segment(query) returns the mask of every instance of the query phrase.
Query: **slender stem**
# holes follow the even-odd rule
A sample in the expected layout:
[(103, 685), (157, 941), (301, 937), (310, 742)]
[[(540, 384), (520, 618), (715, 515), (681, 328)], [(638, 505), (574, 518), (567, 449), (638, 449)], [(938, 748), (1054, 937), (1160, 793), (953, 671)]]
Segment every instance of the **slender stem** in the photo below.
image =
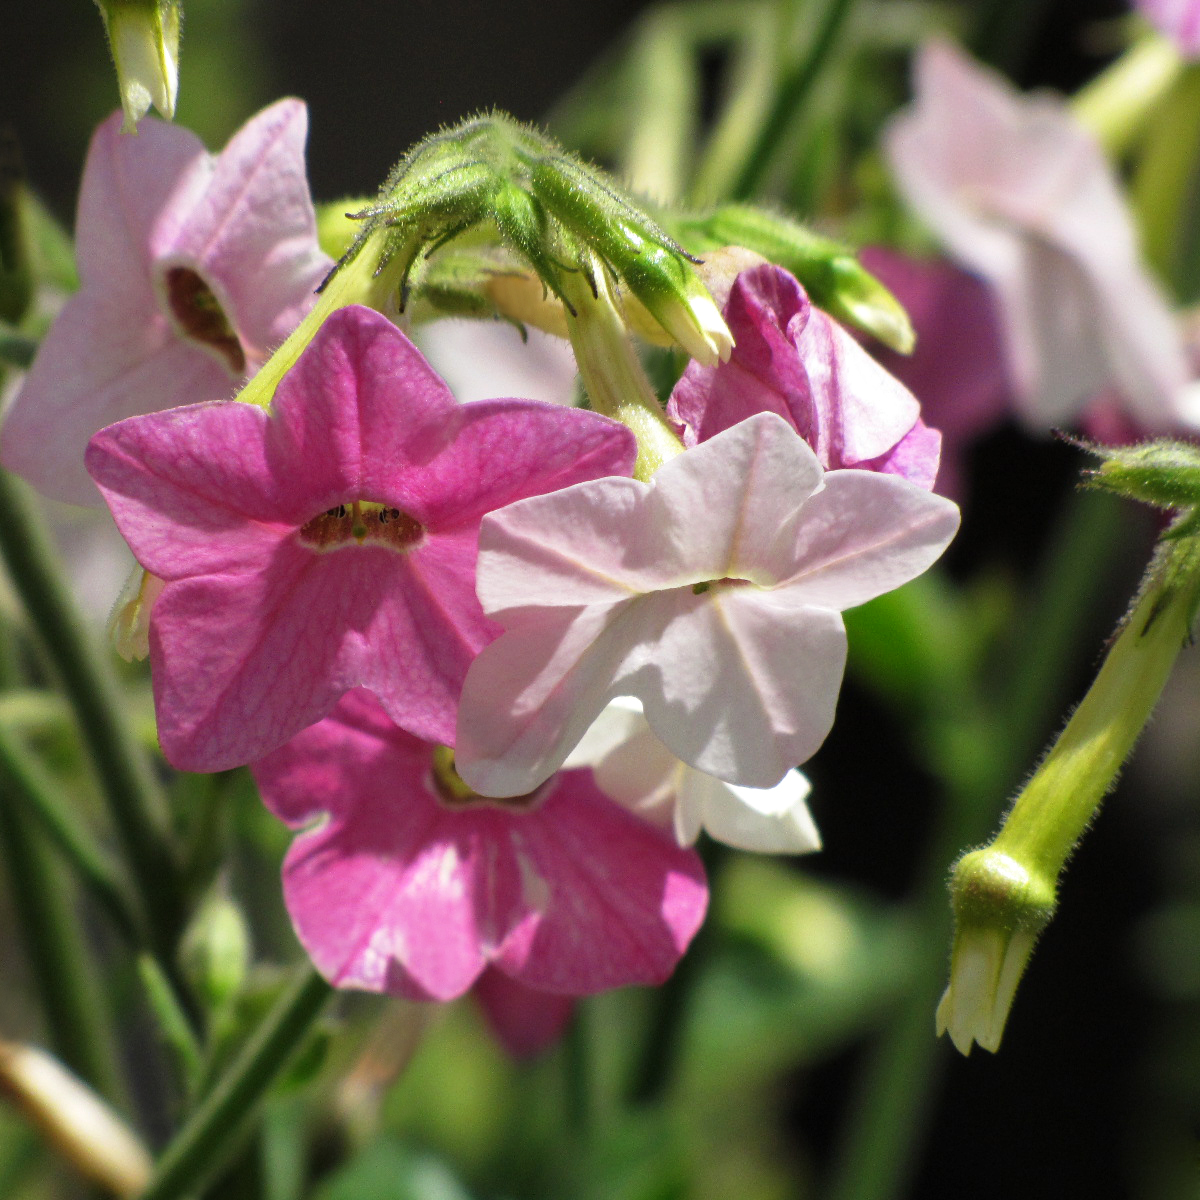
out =
[(191, 1194), (201, 1182), (228, 1159), (241, 1128), (312, 1027), (330, 997), (331, 987), (310, 969), (277, 1002), (247, 1046), (164, 1151), (151, 1182), (140, 1200), (173, 1200)]
[(577, 1002), (564, 1042), (563, 1062), (565, 1078), (565, 1107), (567, 1124), (582, 1144), (587, 1145), (589, 1131), (594, 1127), (596, 1098), (594, 1092), (595, 1070), (595, 1049), (589, 1000), (582, 996)]
[(0, 723), (0, 778), (8, 796), (20, 799), (116, 926), (121, 934), (134, 946), (143, 941), (138, 914), (118, 871), (91, 838), (76, 814), (69, 812), (54, 784), (46, 776), (35, 759), (4, 726)]
[(991, 703), (973, 687), (958, 698), (958, 737), (966, 740), (973, 752), (946, 758), (945, 798), (941, 822), (922, 869), (911, 906), (918, 934), (911, 986), (872, 1049), (859, 1080), (832, 1172), (827, 1200), (889, 1200), (902, 1195), (916, 1158), (940, 1076), (933, 1013), (942, 986), (952, 922), (945, 886), (948, 865), (960, 850), (985, 839), (996, 821), (1001, 799), (1020, 777), (1053, 704), (1060, 700), (1066, 668), (1076, 655), (1089, 623), (1084, 618), (1103, 589), (1105, 566), (1128, 523), (1123, 507), (1098, 494), (1075, 492), (1069, 499), (1029, 610), (1018, 622), (1022, 635), (1012, 649), (1014, 667), (999, 704)]
[(124, 1092), (116, 1062), (112, 1033), (104, 1018), (106, 1010), (71, 904), (71, 894), (27, 814), (9, 798), (0, 804), (0, 842), (11, 887), (13, 907), (21, 928), (26, 952), (38, 985), (55, 1051), (65, 1064), (113, 1102), (123, 1107)]
[(853, 4), (853, 0), (828, 0), (821, 21), (814, 35), (807, 54), (781, 82), (773, 104), (748, 154), (731, 192), (735, 199), (748, 199), (757, 194), (773, 158), (794, 115), (807, 100), (841, 33)]
[(164, 955), (170, 952), (182, 920), (181, 900), (176, 888), (177, 872), (167, 834), (164, 802), (147, 759), (123, 718), (125, 705), (113, 673), (86, 632), (59, 571), (54, 554), (35, 509), (23, 485), (11, 474), (0, 470), (0, 554), (47, 653), (58, 672), (94, 762), (139, 895), (155, 950)]

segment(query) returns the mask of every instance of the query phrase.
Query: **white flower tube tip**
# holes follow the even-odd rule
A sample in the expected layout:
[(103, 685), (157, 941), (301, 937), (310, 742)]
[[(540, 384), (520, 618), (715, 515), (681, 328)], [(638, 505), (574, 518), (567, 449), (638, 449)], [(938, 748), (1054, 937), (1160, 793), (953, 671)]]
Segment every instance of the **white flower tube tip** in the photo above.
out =
[(1055, 905), (1055, 885), (994, 846), (966, 854), (955, 866), (950, 885), (956, 920), (949, 983), (936, 1012), (937, 1035), (948, 1034), (955, 1047), (966, 1057), (975, 1043), (994, 1054), (998, 1050), (1016, 990), (1038, 936), (1051, 919)]
[(178, 86), (178, 59), (180, 35), (180, 0), (97, 0), (103, 17), (117, 74), (125, 118), (123, 132), (136, 132), (137, 124), (153, 105), (163, 117), (169, 120), (174, 116)]

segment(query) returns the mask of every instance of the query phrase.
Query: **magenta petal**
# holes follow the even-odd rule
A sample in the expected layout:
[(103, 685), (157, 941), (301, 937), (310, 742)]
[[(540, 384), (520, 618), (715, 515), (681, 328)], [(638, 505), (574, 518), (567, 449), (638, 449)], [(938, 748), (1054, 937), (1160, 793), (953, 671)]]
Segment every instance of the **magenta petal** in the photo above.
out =
[[(161, 741), (168, 759), (183, 770), (218, 771), (263, 755), (327, 713), (346, 690), (363, 685), (376, 693), (391, 718), (417, 736), (450, 743), (462, 681), (474, 656), (499, 630), (484, 617), (474, 588), (479, 519), (487, 510), (522, 496), (631, 468), (636, 448), (628, 429), (596, 414), (514, 399), (459, 406), (405, 336), (377, 312), (351, 305), (331, 315), (280, 385), (272, 414), (236, 402), (194, 406), (130, 419), (101, 431), (90, 445), (86, 461), (140, 563), (167, 582), (151, 616), (151, 658)], [(369, 538), (318, 547), (303, 528), (331, 510), (359, 502), (397, 507), (411, 526), (411, 540), (390, 544)]]
[(837, 322), (810, 304), (800, 284), (784, 271), (768, 264), (743, 272), (734, 282), (724, 314), (737, 343), (729, 361), (710, 368), (691, 362), (672, 394), (667, 411), (684, 426), (685, 443), (691, 447), (759, 412), (773, 412), (787, 420), (816, 453), (825, 469), (864, 466), (886, 455), (915, 427), (921, 409), (912, 394), (869, 356)]
[(552, 1046), (563, 1034), (574, 1012), (574, 999), (569, 996), (551, 993), (529, 987), (493, 968), (487, 968), (476, 982), (473, 994), (483, 1010), (489, 1025), (508, 1053), (517, 1058), (533, 1057)]
[(601, 795), (586, 772), (569, 772), (547, 786), (543, 799), (531, 807), (442, 803), (430, 784), (431, 748), (392, 726), (369, 696), (360, 692), (347, 697), (335, 713), (253, 767), (266, 805), (295, 828), (326, 819), (296, 840), (283, 866), (285, 897), (299, 936), (319, 970), (336, 985), (442, 1000), (462, 994), (490, 963), (529, 987), (571, 996), (632, 983), (659, 983), (668, 975), (703, 918), (707, 895), (698, 858)]

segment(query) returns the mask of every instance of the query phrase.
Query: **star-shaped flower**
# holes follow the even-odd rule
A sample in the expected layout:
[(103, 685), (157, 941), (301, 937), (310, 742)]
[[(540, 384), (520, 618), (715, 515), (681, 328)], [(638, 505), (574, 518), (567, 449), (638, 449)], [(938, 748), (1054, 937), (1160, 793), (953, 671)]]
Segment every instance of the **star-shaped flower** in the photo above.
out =
[(87, 464), (140, 564), (166, 582), (151, 615), (150, 654), (160, 738), (169, 761), (184, 770), (215, 771), (259, 758), (328, 713), (347, 690), (362, 685), (376, 693), (391, 718), (418, 736), (451, 743), (459, 691), (470, 659), (496, 632), (474, 597), (478, 521), (491, 509), (565, 485), (633, 469), (635, 442), (625, 427), (596, 414), (533, 401), (503, 399), (460, 405), (406, 337), (375, 311), (351, 305), (331, 315), (277, 390), (271, 413), (234, 400), (198, 405), (128, 419), (100, 432), (88, 447)]
[(530, 988), (570, 996), (630, 984), (658, 984), (668, 976), (704, 918), (707, 896), (702, 865), (694, 852), (678, 848), (670, 836), (632, 815), (599, 792), (587, 771), (564, 772), (535, 793), (507, 803), (483, 800), (464, 787), (453, 771), (449, 754), (396, 728), (368, 693), (349, 694), (331, 715), (252, 767), (267, 807), (300, 833), (283, 863), (284, 896), (299, 937), (320, 972), (335, 985), (425, 999), (447, 1000), (466, 992), (489, 965)]
[(1071, 423), (1087, 400), (1111, 383), (1119, 387), (1134, 417), (1149, 431), (1200, 420), (1200, 401), (1191, 389), (1181, 335), (1162, 293), (1141, 262), (1134, 224), (1113, 173), (1096, 141), (1059, 99), (1045, 94), (1024, 96), (946, 42), (926, 43), (916, 59), (915, 104), (892, 119), (883, 143), (900, 190), (954, 256), (994, 287), (1001, 311), (1010, 368), (1020, 410), (1030, 424), (1043, 428)]
[(685, 445), (695, 445), (761, 411), (775, 412), (789, 422), (814, 450), (825, 469), (853, 467), (895, 473), (931, 489), (938, 470), (940, 435), (920, 421), (920, 405), (908, 389), (879, 365), (837, 322), (811, 304), (801, 285), (784, 269), (766, 263), (737, 274), (724, 307), (724, 316), (735, 342), (729, 361), (709, 367), (692, 361), (675, 387), (668, 405), (668, 414), (683, 426)]
[(958, 526), (957, 506), (891, 474), (853, 470), (823, 472), (816, 456), (790, 425), (775, 413), (760, 413), (666, 462), (649, 482), (607, 478), (513, 505), (486, 518), (481, 529), (478, 590), (485, 611), (506, 630), (474, 660), (464, 686), (456, 743), (459, 771), (476, 791), (499, 796), (525, 793), (554, 772), (608, 702), (620, 694), (639, 697), (652, 730), (678, 759), (739, 786), (772, 787), (819, 748), (831, 725), (847, 649), (840, 611), (888, 591), (924, 571), (942, 552)]
[(317, 245), (315, 216), (305, 175), (306, 107), (297, 100), (282, 100), (251, 119), (216, 157), (188, 130), (147, 117), (136, 136), (120, 134), (120, 114), (113, 114), (94, 134), (85, 167), (76, 224), (76, 251), (81, 284), (52, 325), (0, 431), (0, 461), (52, 498), (96, 506), (100, 500), (83, 468), (83, 448), (96, 430), (130, 415), (231, 396), (292, 330), (314, 301), (314, 291), (331, 264)]
[(601, 791), (643, 817), (673, 828), (679, 845), (693, 845), (702, 829), (717, 841), (745, 850), (772, 853), (806, 853), (820, 849), (820, 837), (805, 801), (812, 787), (799, 770), (789, 770), (773, 789), (737, 787), (687, 766), (656, 737), (644, 717), (641, 704), (634, 697), (619, 697), (607, 706), (564, 763), (564, 767), (591, 767)]

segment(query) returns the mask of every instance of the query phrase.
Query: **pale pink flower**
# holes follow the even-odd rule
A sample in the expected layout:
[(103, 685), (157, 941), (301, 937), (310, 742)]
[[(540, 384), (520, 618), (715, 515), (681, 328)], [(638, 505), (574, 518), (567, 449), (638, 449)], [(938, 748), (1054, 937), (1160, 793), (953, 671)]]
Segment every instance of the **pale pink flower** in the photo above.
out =
[(1169, 37), (1181, 54), (1189, 58), (1200, 57), (1200, 0), (1135, 0), (1135, 5), (1147, 19)]
[(882, 368), (836, 321), (811, 304), (801, 285), (784, 269), (765, 263), (737, 275), (724, 306), (724, 317), (736, 341), (729, 361), (709, 367), (692, 361), (672, 392), (667, 413), (683, 427), (685, 445), (693, 446), (761, 411), (775, 412), (789, 422), (813, 449), (824, 469), (859, 468), (897, 474), (930, 489), (937, 473), (941, 436), (921, 422), (919, 402), (902, 384)]
[(471, 658), (496, 632), (474, 597), (474, 573), (479, 520), (491, 508), (582, 480), (631, 470), (636, 447), (626, 428), (597, 414), (531, 401), (505, 399), (460, 406), (405, 335), (373, 310), (352, 306), (333, 313), (281, 383), (270, 411), (229, 400), (134, 417), (101, 431), (88, 447), (87, 464), (141, 566), (166, 582), (150, 616), (150, 655), (160, 738), (167, 758), (180, 769), (212, 772), (256, 759), (328, 713), (346, 690), (362, 685), (376, 693), (391, 718), (420, 737), (451, 743), (459, 689)]
[(985, 279), (995, 290), (1001, 312), (1009, 366), (1020, 412), (1031, 426), (1043, 428), (1071, 423), (1089, 398), (1113, 383), (1123, 395), (1133, 416), (1148, 430), (1161, 430), (1200, 419), (1200, 405), (1192, 389), (1180, 331), (1162, 292), (1141, 261), (1133, 220), (1115, 177), (1097, 142), (1060, 99), (1047, 94), (1024, 95), (944, 41), (927, 43), (916, 57), (916, 102), (891, 120), (883, 145), (901, 191), (954, 257)]
[(113, 114), (94, 134), (85, 167), (76, 222), (76, 253), (81, 284), (52, 325), (0, 431), (0, 460), (50, 497), (95, 506), (100, 501), (83, 468), (83, 448), (98, 429), (127, 416), (233, 395), (304, 316), (331, 261), (318, 248), (314, 212), (305, 173), (306, 107), (297, 100), (282, 100), (253, 117), (216, 157), (188, 130), (147, 117), (136, 136), (120, 134), (120, 114)]
[(524, 793), (554, 773), (608, 702), (620, 694), (638, 696), (654, 734), (685, 763), (731, 783), (770, 788), (819, 748), (831, 725), (847, 649), (841, 611), (896, 587), (925, 570), (946, 547), (959, 522), (956, 506), (894, 475), (854, 470), (823, 472), (815, 454), (788, 423), (774, 413), (760, 413), (666, 462), (649, 483), (610, 477), (518, 503), (485, 518), (481, 530), (478, 590), (485, 612), (507, 630), (475, 659), (464, 686), (456, 743), (460, 773), (475, 790), (496, 796)]
[(668, 976), (703, 920), (708, 895), (699, 858), (601, 794), (586, 771), (564, 772), (532, 795), (501, 804), (470, 795), (449, 769), (449, 754), (394, 727), (372, 696), (359, 690), (345, 697), (334, 713), (252, 767), (267, 807), (300, 833), (286, 856), (283, 871), (285, 901), (299, 937), (319, 971), (334, 985), (444, 1001), (465, 993), (489, 966), (538, 991), (577, 995), (630, 984), (659, 984)]
[(943, 258), (920, 259), (882, 246), (867, 246), (859, 254), (860, 261), (897, 297), (909, 315), (916, 334), (916, 347), (910, 355), (903, 355), (877, 343), (870, 344), (873, 356), (912, 391), (921, 404), (923, 414), (942, 434), (942, 450), (937, 481), (938, 492), (958, 501), (965, 492), (965, 454), (970, 444), (1013, 414), (1012, 386), (1007, 373), (997, 307), (991, 291), (982, 280)]
[(740, 849), (770, 853), (806, 853), (820, 849), (821, 840), (805, 800), (812, 788), (805, 776), (792, 768), (773, 789), (738, 787), (701, 772), (680, 761), (654, 734), (644, 716), (641, 704), (632, 697), (619, 697), (608, 705), (565, 761), (564, 767), (590, 767), (602, 792), (647, 819), (672, 828), (680, 845), (692, 845), (703, 828), (711, 838)]

